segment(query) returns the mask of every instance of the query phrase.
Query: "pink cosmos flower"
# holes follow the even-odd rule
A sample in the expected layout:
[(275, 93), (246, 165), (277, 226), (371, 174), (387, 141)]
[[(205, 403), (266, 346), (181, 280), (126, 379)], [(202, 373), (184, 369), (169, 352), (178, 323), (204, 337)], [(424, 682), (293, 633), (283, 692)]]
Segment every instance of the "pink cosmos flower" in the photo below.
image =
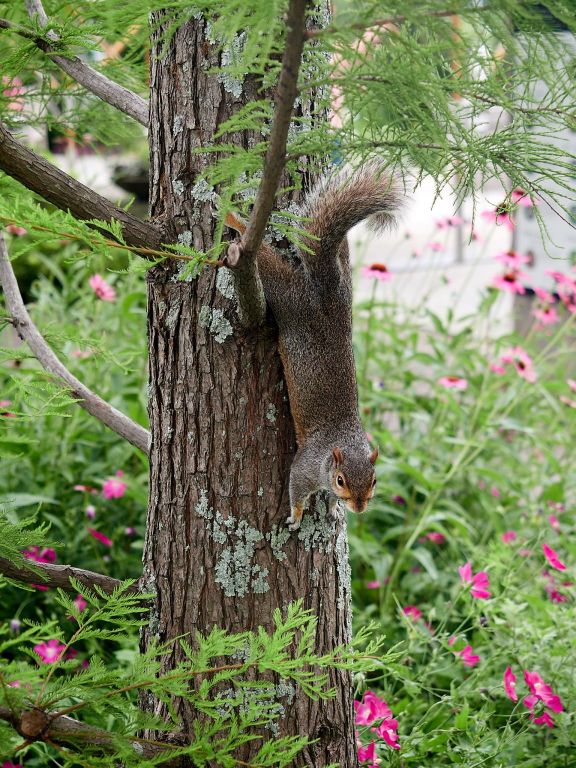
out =
[(467, 389), (468, 385), (467, 379), (454, 376), (445, 376), (438, 379), (438, 384), (448, 389), (465, 390)]
[(494, 373), (498, 375), (505, 375), (505, 368), (501, 365), (493, 363), (489, 365), (489, 369)]
[(472, 569), (471, 562), (469, 561), (463, 566), (459, 567), (459, 573), (463, 584), (471, 583), (472, 585), (470, 592), (473, 597), (480, 599), (485, 599), (490, 598), (491, 594), (489, 590), (489, 579), (488, 575), (485, 571), (481, 571), (475, 574), (472, 573)]
[(46, 664), (51, 664), (59, 661), (66, 646), (56, 639), (52, 639), (46, 642), (38, 644), (34, 646), (34, 651), (41, 659)]
[(87, 603), (83, 596), (79, 593), (73, 602), (77, 609), (79, 613), (83, 612), (86, 608), (87, 607)]
[(24, 767), (20, 764), (14, 764), (14, 763), (10, 761), (6, 761), (2, 764), (2, 768), (22, 768)]
[(473, 667), (480, 662), (480, 656), (474, 653), (472, 648), (470, 645), (466, 645), (462, 650), (455, 652), (455, 656), (460, 656), (465, 666)]
[(41, 548), (38, 546), (30, 546), (27, 550), (22, 553), (25, 558), (33, 560), (40, 563), (52, 563), (56, 562), (57, 556), (55, 550), (51, 548)]
[(511, 193), (511, 199), (514, 204), (524, 207), (531, 207), (535, 206), (540, 205), (540, 201), (536, 198), (532, 199), (528, 192), (517, 186)]
[(561, 571), (566, 570), (566, 565), (560, 560), (558, 555), (556, 551), (549, 546), (543, 542), (542, 547), (545, 556), (550, 565), (554, 568)]
[(494, 260), (504, 264), (508, 267), (519, 270), (522, 266), (522, 265), (530, 263), (529, 257), (512, 250), (501, 252), (494, 256)]
[(376, 747), (375, 742), (372, 742), (365, 747), (360, 745), (358, 747), (358, 758), (361, 763), (371, 761), (373, 765), (376, 765), (377, 758), (376, 755)]
[(98, 298), (104, 301), (110, 302), (114, 302), (116, 298), (116, 290), (99, 274), (95, 274), (89, 278), (89, 284)]
[(554, 712), (558, 713), (563, 711), (563, 705), (559, 696), (554, 694), (550, 685), (546, 684), (542, 678), (538, 673), (524, 670), (524, 679), (530, 690), (532, 695), (543, 702), (545, 706)]
[(120, 477), (117, 472), (117, 477), (109, 478), (103, 483), (102, 493), (105, 498), (108, 499), (120, 498), (124, 496), (127, 488), (127, 484), (118, 478)]
[(404, 614), (409, 617), (416, 621), (422, 618), (423, 614), (421, 610), (417, 606), (413, 605), (407, 605), (402, 609)]
[(545, 725), (551, 728), (555, 726), (555, 722), (551, 716), (548, 712), (544, 712), (543, 714), (536, 718), (532, 713), (531, 717), (534, 723), (538, 725)]
[(492, 284), (493, 287), (502, 291), (521, 295), (525, 293), (525, 286), (519, 281), (522, 279), (526, 279), (527, 275), (519, 269), (509, 269), (504, 273), (493, 277)]
[(525, 350), (520, 346), (510, 348), (503, 353), (500, 359), (504, 365), (513, 364), (517, 372), (524, 379), (532, 383), (536, 381), (537, 375), (531, 358)]
[(495, 208), (493, 211), (489, 210), (483, 211), (480, 215), (488, 221), (494, 222), (497, 225), (503, 225), (512, 232), (516, 226), (510, 216), (510, 211), (504, 206), (502, 205)]
[(356, 714), (355, 721), (356, 725), (371, 725), (377, 720), (392, 717), (392, 712), (385, 701), (381, 699), (371, 691), (365, 691), (362, 702), (354, 701), (354, 707)]
[(573, 276), (566, 274), (557, 270), (545, 270), (545, 274), (546, 274), (552, 277), (558, 285), (562, 285), (567, 287), (570, 289), (574, 288), (576, 284), (576, 280)]
[(392, 718), (385, 718), (376, 730), (377, 734), (384, 740), (387, 745), (396, 750), (400, 750), (400, 746), (397, 733), (398, 723), (396, 719)]
[(366, 583), (366, 587), (369, 589), (379, 589), (382, 583), (378, 580), (372, 580), (367, 582)]
[(551, 304), (555, 302), (554, 295), (548, 291), (544, 289), (539, 287), (535, 287), (534, 290), (535, 295), (544, 302)]
[(362, 276), (379, 280), (385, 282), (389, 282), (392, 278), (392, 274), (384, 263), (374, 263), (369, 266), (363, 267), (361, 271)]
[(93, 528), (88, 528), (90, 535), (95, 539), (105, 545), (109, 547), (113, 547), (113, 541), (109, 538), (100, 532)]
[(518, 695), (515, 688), (516, 683), (517, 679), (512, 670), (510, 666), (508, 666), (505, 671), (503, 679), (505, 691), (507, 696), (514, 702), (518, 702)]
[(511, 530), (504, 532), (501, 537), (502, 542), (506, 544), (507, 544), (516, 540), (517, 538), (517, 534), (514, 530)]

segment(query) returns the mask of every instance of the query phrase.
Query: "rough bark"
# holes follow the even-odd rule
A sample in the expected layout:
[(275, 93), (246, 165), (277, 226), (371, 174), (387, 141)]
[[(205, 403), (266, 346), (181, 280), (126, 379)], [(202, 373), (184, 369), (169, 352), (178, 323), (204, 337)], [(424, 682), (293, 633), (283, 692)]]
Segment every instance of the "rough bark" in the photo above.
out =
[[(180, 282), (166, 264), (149, 272), (148, 291), (151, 452), (148, 527), (144, 556), (145, 590), (155, 589), (157, 596), (143, 640), (144, 647), (152, 639), (163, 641), (185, 633), (206, 632), (216, 625), (235, 631), (271, 626), (273, 611), (301, 597), (318, 618), (317, 651), (321, 653), (350, 640), (350, 588), (345, 518), (339, 513), (332, 519), (322, 498), (315, 501), (315, 514), (306, 514), (300, 531), (290, 535), (284, 523), (288, 515), (288, 472), (296, 445), (273, 323), (269, 321), (257, 331), (245, 332), (238, 321), (231, 277), (227, 270), (205, 270), (196, 280)], [(215, 129), (247, 100), (260, 97), (250, 80), (233, 87), (206, 72), (219, 62), (214, 47), (204, 38), (204, 22), (195, 18), (177, 31), (162, 58), (158, 57), (157, 40), (152, 40), (150, 145), (151, 149), (151, 213), (198, 250), (210, 247), (215, 226), (212, 191), (195, 187), (195, 176), (211, 158), (191, 151), (210, 142)], [(278, 719), (278, 734), (304, 734), (317, 741), (296, 760), (295, 765), (321, 767), (335, 762), (346, 768), (356, 767), (350, 675), (334, 670), (329, 681), (337, 696), (326, 702), (312, 702), (299, 691), (280, 686), (275, 690), (285, 713)], [(190, 734), (196, 714), (183, 702), (178, 705), (185, 729)], [(147, 707), (162, 713), (162, 704), (150, 700)], [(164, 661), (167, 669), (175, 663), (177, 651)], [(253, 744), (239, 758), (249, 761)], [(242, 134), (235, 140), (248, 143), (250, 137)]]

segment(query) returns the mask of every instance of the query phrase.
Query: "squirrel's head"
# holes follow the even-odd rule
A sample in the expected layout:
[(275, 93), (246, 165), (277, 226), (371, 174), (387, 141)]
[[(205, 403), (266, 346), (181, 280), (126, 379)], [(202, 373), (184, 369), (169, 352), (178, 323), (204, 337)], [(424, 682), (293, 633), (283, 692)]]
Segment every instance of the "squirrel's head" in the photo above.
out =
[(331, 488), (333, 493), (345, 503), (348, 509), (356, 513), (364, 513), (369, 500), (373, 497), (376, 480), (374, 465), (378, 455), (377, 447), (368, 455), (363, 452), (360, 456), (356, 451), (344, 453), (341, 449), (336, 447), (332, 451)]

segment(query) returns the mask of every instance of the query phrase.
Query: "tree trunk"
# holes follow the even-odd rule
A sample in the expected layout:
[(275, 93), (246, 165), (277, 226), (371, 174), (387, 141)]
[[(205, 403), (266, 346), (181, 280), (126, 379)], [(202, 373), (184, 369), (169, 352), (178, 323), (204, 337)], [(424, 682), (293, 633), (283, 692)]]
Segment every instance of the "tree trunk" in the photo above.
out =
[[(197, 279), (178, 281), (173, 266), (159, 266), (149, 272), (148, 295), (151, 452), (148, 524), (144, 556), (145, 577), (156, 598), (142, 645), (220, 626), (232, 632), (272, 626), (273, 611), (301, 598), (318, 618), (316, 651), (320, 654), (350, 640), (350, 580), (345, 516), (330, 518), (324, 498), (315, 499), (314, 514), (306, 513), (299, 533), (287, 532), (289, 468), (296, 445), (272, 320), (256, 333), (243, 332), (238, 323), (231, 277), (227, 270), (207, 267)], [(207, 38), (205, 21), (193, 19), (177, 30), (166, 49), (161, 52), (160, 31), (153, 34), (151, 60), (150, 152), (151, 156), (151, 213), (170, 226), (181, 241), (203, 251), (211, 246), (216, 222), (214, 190), (194, 181), (211, 158), (191, 150), (211, 143), (214, 132), (242, 103), (259, 98), (254, 81), (230, 82), (206, 71), (219, 64), (219, 54)], [(337, 692), (328, 702), (312, 702), (301, 692), (283, 684), (276, 687), (277, 702), (283, 706), (276, 733), (283, 735), (303, 734), (318, 741), (298, 757), (294, 765), (318, 768), (335, 762), (344, 768), (356, 766), (351, 680), (349, 674), (333, 670), (329, 683)], [(189, 737), (196, 713), (183, 701), (177, 707)], [(162, 703), (149, 700), (146, 707), (162, 714)], [(167, 670), (177, 661), (178, 649), (164, 663)], [(246, 761), (257, 748), (255, 744), (239, 757)], [(249, 135), (238, 135), (234, 138), (248, 147)]]

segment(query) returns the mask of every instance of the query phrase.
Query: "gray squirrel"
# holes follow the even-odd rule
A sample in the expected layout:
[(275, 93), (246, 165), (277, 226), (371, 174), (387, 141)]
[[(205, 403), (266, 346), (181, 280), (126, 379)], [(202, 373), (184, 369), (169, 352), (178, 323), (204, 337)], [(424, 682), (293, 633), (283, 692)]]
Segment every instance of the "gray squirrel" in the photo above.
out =
[[(291, 469), (289, 485), (291, 513), (287, 521), (290, 531), (300, 528), (304, 508), (310, 495), (323, 489), (331, 493), (333, 502), (340, 498), (352, 512), (363, 513), (373, 494), (376, 481), (374, 468), (379, 448), (371, 448), (360, 420), (352, 340), (352, 283), (346, 234), (353, 226), (366, 219), (374, 228), (381, 229), (391, 224), (402, 199), (397, 187), (378, 162), (370, 162), (357, 170), (336, 174), (320, 182), (306, 198), (300, 212), (305, 221), (300, 225), (310, 236), (304, 238), (305, 248), (298, 249), (298, 259), (289, 260), (269, 245), (263, 243), (258, 252), (258, 267), (266, 299), (279, 329), (279, 350), (283, 364), (298, 446)], [(241, 234), (246, 226), (229, 214), (226, 224)]]

